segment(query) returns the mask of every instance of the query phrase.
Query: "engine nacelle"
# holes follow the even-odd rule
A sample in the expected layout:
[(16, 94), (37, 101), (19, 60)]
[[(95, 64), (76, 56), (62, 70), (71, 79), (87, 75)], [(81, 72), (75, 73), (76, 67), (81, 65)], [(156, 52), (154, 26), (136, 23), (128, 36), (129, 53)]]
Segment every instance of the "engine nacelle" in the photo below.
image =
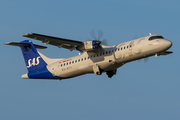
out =
[(98, 47), (101, 42), (97, 40), (91, 40), (93, 41), (88, 41), (84, 42), (84, 49), (87, 51), (91, 51), (97, 48), (98, 48)]

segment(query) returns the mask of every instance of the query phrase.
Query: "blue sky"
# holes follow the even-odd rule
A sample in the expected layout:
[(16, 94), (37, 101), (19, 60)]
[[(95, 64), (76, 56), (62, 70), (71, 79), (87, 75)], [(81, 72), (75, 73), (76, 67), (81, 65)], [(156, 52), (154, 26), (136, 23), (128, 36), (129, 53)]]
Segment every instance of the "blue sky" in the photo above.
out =
[[(39, 119), (48, 120), (50, 119), (57, 120), (61, 119), (66, 120), (90, 120), (94, 119), (103, 120), (137, 120), (159, 120), (180, 119), (180, 93), (179, 58), (179, 37), (180, 1), (176, 0), (167, 1), (161, 0), (73, 0), (53, 0), (49, 1), (39, 0), (33, 0), (29, 1), (21, 0), (0, 0), (0, 38), (1, 42), (0, 47), (1, 54), (0, 71), (1, 76), (0, 85), (0, 119), (3, 120), (41, 120)], [(33, 32), (48, 35), (72, 39), (81, 41), (85, 41), (92, 38), (89, 32), (93, 29), (97, 32), (99, 28), (104, 31), (103, 39), (107, 39), (109, 45), (113, 45), (147, 35), (150, 33), (155, 34), (160, 34), (174, 43), (171, 49), (174, 53), (168, 56), (152, 57), (145, 64), (143, 60), (129, 63), (118, 69), (117, 75), (110, 79), (104, 74), (99, 76), (92, 74), (85, 75), (70, 79), (61, 81), (43, 80), (27, 80), (21, 79), (21, 75), (27, 72), (20, 48), (4, 45), (5, 42), (18, 42), (27, 39), (21, 36), (25, 33)], [(65, 49), (60, 49), (56, 47), (48, 45), (48, 49), (40, 51), (47, 56), (53, 58), (68, 58), (79, 54), (75, 51), (71, 52)], [(31, 40), (35, 43), (43, 45), (40, 41)]]

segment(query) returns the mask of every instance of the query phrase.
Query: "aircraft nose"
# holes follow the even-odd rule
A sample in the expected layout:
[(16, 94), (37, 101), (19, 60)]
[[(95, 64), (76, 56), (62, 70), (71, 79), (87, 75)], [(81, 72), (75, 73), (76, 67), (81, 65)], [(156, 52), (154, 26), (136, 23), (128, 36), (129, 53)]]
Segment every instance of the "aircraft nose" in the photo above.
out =
[(168, 49), (169, 48), (172, 46), (172, 42), (168, 40), (166, 40), (165, 43)]

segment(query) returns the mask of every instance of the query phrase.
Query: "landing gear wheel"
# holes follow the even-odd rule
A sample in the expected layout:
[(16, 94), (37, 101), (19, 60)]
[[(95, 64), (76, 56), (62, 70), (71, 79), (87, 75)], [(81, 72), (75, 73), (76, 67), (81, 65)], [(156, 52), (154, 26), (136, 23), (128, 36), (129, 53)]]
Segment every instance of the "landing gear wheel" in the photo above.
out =
[(103, 73), (101, 72), (96, 72), (97, 75), (101, 75)]

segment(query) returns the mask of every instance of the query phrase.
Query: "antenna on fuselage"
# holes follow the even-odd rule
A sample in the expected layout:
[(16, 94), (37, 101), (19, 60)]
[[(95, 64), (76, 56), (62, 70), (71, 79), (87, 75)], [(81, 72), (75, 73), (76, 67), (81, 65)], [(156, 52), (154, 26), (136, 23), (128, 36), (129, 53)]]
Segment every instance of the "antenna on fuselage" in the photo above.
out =
[(151, 36), (151, 33), (148, 34)]
[(81, 53), (78, 54), (81, 55)]

